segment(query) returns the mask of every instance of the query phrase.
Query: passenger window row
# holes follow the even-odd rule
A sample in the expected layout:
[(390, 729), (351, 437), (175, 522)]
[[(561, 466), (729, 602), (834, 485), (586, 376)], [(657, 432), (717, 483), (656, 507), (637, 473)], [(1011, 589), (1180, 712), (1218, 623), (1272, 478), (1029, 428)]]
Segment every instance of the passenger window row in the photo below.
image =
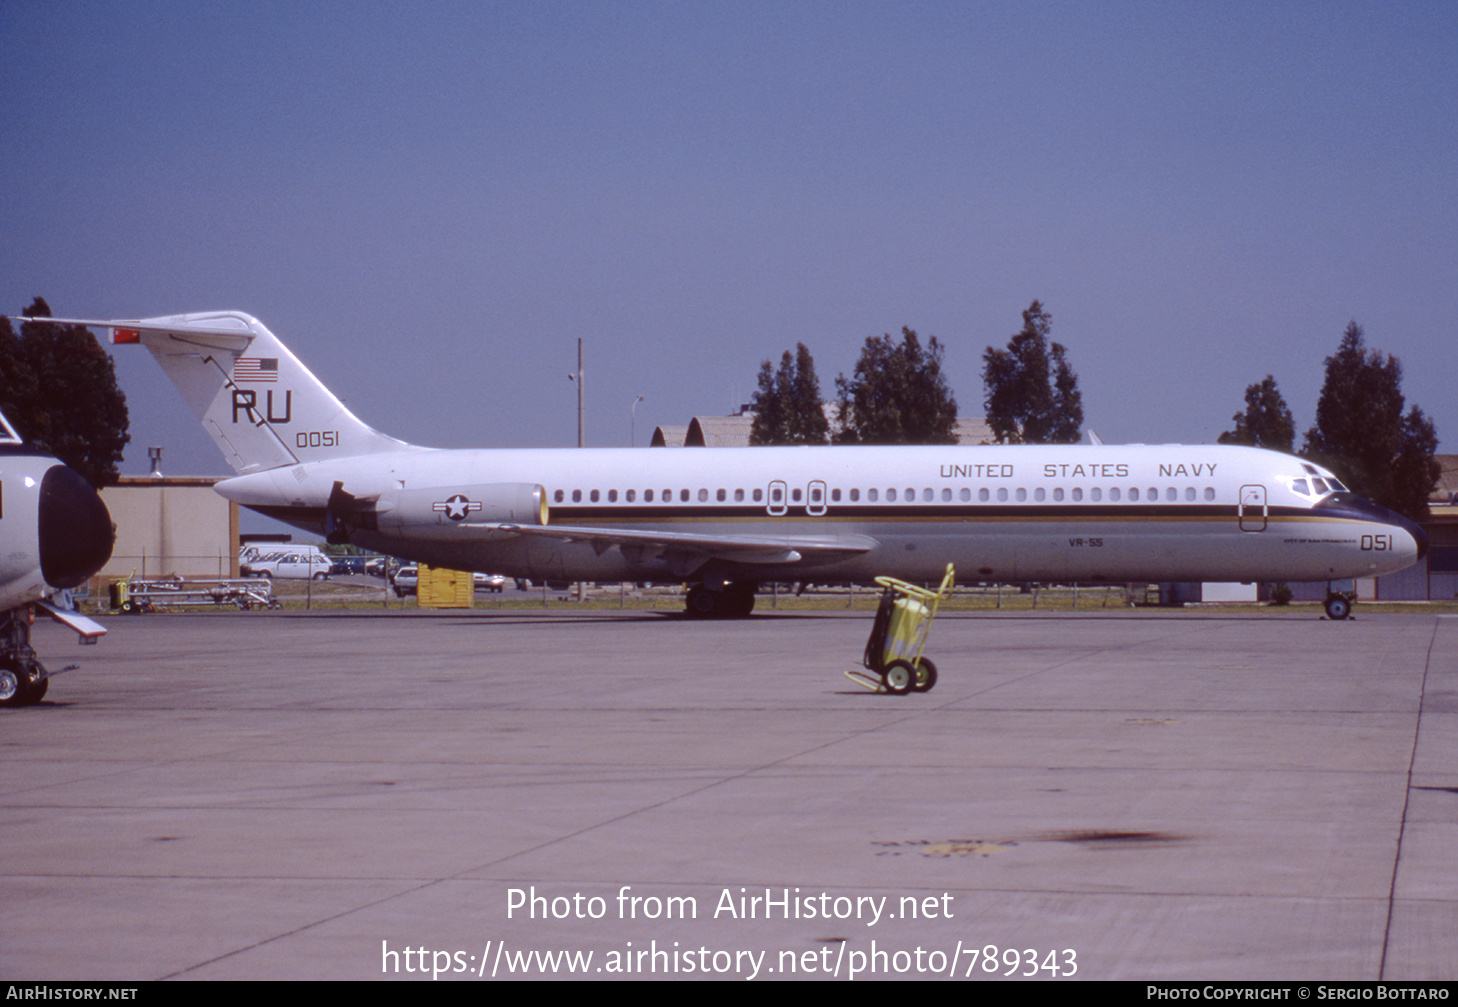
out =
[[(1162, 500), (1159, 487), (1116, 487), (1068, 488), (1036, 487), (1031, 492), (1025, 487), (992, 489), (984, 487), (977, 490), (976, 497), (978, 503), (999, 502), (1081, 502), (1086, 499), (1091, 502), (1157, 502)], [(1202, 492), (1192, 486), (1180, 487), (1164, 487), (1162, 498), (1169, 502), (1215, 501), (1216, 493), (1213, 487), (1204, 487)], [(955, 493), (951, 487), (943, 487), (939, 493), (930, 487), (921, 489), (920, 502), (955, 502), (972, 502), (974, 491), (964, 486)], [(620, 490), (610, 489), (605, 491), (573, 489), (570, 493), (571, 502), (616, 503), (620, 501)], [(677, 490), (677, 503), (710, 503), (711, 491), (706, 488)], [(893, 487), (884, 490), (884, 502), (917, 502), (918, 494), (914, 487), (901, 490)], [(641, 492), (642, 503), (675, 502), (675, 490), (668, 488), (658, 492), (648, 488)], [(743, 503), (747, 499), (756, 504), (764, 502), (764, 491), (758, 488), (748, 491), (737, 487), (732, 492), (733, 503)], [(881, 489), (869, 488), (864, 491), (865, 502), (880, 503), (883, 498)], [(713, 503), (729, 503), (731, 491), (721, 488), (712, 492)], [(635, 503), (640, 499), (638, 490), (629, 489), (621, 492), (622, 502)], [(861, 502), (863, 490), (851, 487), (846, 494), (850, 503)], [(822, 503), (821, 486), (813, 485), (810, 494), (811, 504)], [(784, 503), (782, 487), (771, 489), (771, 504)], [(553, 495), (554, 504), (567, 502), (568, 491), (556, 488)], [(804, 492), (797, 487), (789, 490), (790, 501), (800, 503)], [(829, 490), (830, 503), (842, 502), (842, 489)], [(1297, 479), (1298, 492), (1305, 492), (1304, 481)]]

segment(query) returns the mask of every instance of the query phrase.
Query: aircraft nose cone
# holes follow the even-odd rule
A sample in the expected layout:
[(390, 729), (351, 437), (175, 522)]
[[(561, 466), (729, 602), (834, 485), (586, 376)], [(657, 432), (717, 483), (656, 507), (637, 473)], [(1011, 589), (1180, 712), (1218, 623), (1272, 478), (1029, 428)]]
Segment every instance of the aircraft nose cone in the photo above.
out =
[(1405, 531), (1413, 540), (1415, 548), (1414, 562), (1420, 562), (1428, 552), (1428, 537), (1422, 528), (1415, 522), (1393, 511), (1385, 510), (1386, 520)]
[(49, 468), (42, 479), (38, 505), (39, 552), (42, 573), (46, 582), (55, 588), (68, 589), (77, 587), (104, 565), (110, 557), (114, 543), (114, 531), (109, 512), (96, 491), (75, 471), (63, 465), (56, 465)]

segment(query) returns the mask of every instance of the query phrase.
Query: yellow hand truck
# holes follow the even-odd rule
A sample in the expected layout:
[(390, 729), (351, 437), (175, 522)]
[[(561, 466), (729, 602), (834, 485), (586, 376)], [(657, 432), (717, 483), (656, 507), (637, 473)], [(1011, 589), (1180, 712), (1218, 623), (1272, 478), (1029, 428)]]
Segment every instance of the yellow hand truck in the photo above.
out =
[(930, 691), (937, 682), (937, 667), (922, 654), (930, 624), (937, 614), (940, 602), (951, 594), (955, 579), (954, 565), (949, 563), (939, 589), (934, 591), (890, 577), (877, 577), (874, 582), (884, 588), (862, 662), (870, 674), (856, 669), (845, 672), (847, 678), (874, 691), (896, 695)]

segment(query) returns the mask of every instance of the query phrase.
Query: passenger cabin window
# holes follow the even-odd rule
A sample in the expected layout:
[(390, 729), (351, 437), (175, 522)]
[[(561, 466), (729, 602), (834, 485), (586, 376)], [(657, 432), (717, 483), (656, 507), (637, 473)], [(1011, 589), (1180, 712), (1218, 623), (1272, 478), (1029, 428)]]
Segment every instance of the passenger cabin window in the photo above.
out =
[(743, 488), (737, 488), (734, 492), (734, 498), (735, 502), (743, 502), (745, 498), (745, 494)]
[(988, 502), (990, 499), (990, 492), (988, 488), (983, 487), (978, 490), (978, 498), (979, 502)]
[(632, 489), (626, 490), (625, 496), (626, 502), (631, 503), (635, 502), (636, 498), (636, 491)]
[(582, 499), (582, 491), (579, 489), (574, 489), (572, 493), (572, 501), (575, 503), (580, 503)]
[(849, 490), (849, 498), (851, 502), (858, 502), (860, 497), (860, 490), (857, 488), (853, 488)]
[(867, 498), (869, 502), (877, 502), (878, 498), (878, 489), (872, 488), (867, 491)]
[(895, 502), (897, 499), (897, 491), (894, 487), (887, 490), (887, 502)]
[(554, 493), (554, 503), (560, 503), (564, 502), (565, 495), (563, 489), (557, 489)]
[(763, 496), (763, 491), (759, 488), (755, 488), (752, 492), (753, 501), (757, 503), (762, 502)]
[(590, 491), (590, 502), (595, 503), (599, 501), (600, 495), (598, 489), (594, 489)]
[(608, 502), (613, 503), (617, 502), (618, 495), (618, 491), (614, 489), (608, 491)]
[(680, 491), (680, 502), (687, 503), (690, 499), (690, 490), (686, 488)]

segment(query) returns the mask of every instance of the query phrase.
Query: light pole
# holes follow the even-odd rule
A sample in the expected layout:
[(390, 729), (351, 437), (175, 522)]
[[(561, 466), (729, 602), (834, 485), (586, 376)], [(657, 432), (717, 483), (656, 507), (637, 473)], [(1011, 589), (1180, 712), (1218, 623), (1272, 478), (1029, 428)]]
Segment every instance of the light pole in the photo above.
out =
[(636, 405), (644, 400), (644, 396), (638, 395), (633, 401), (630, 407), (630, 446), (635, 447)]
[(583, 407), (584, 403), (583, 382), (583, 340), (579, 337), (577, 341), (578, 358), (576, 374), (569, 372), (569, 381), (574, 381), (576, 385), (578, 404), (578, 448), (584, 447)]

